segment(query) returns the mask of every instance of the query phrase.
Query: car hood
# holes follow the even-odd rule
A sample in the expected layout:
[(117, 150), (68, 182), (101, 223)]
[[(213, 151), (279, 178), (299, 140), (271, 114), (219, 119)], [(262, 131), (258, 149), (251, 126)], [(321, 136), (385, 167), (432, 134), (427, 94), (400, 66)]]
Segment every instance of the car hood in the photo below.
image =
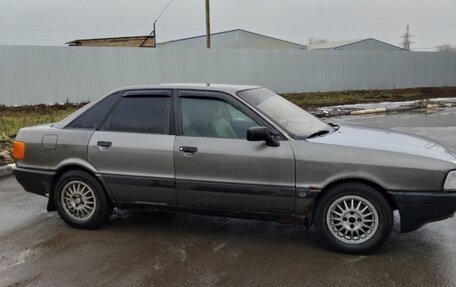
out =
[(436, 141), (428, 138), (404, 133), (390, 130), (377, 129), (351, 126), (342, 126), (336, 131), (330, 134), (319, 137), (308, 139), (309, 142), (329, 144), (378, 150), (402, 153), (436, 159), (451, 162), (456, 164), (456, 154)]

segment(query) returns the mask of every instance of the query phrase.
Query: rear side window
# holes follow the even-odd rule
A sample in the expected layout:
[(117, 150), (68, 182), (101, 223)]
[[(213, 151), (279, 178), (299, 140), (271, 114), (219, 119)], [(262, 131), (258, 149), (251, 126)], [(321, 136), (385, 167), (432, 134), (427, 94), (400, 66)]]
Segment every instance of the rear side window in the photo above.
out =
[(130, 96), (121, 98), (117, 104), (115, 105), (106, 118), (104, 126), (102, 130), (108, 131), (142, 133), (165, 134), (169, 134), (169, 121), (170, 97), (162, 96)]
[(83, 129), (90, 129), (92, 130), (96, 128), (106, 113), (113, 103), (118, 97), (116, 95), (112, 95), (107, 97), (89, 109), (69, 124), (66, 128)]

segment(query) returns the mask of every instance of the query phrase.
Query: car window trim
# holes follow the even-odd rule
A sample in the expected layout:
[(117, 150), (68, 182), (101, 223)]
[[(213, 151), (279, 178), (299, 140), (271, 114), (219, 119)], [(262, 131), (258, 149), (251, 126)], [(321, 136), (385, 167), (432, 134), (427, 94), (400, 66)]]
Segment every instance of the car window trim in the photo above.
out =
[(101, 130), (101, 128), (105, 123), (108, 116), (113, 109), (123, 97), (139, 97), (137, 96), (146, 97), (151, 97), (155, 96), (164, 97), (170, 97), (170, 102), (168, 105), (168, 117), (167, 115), (168, 125), (167, 132), (163, 133), (140, 133), (143, 134), (166, 135), (172, 135), (171, 130), (172, 130), (171, 126), (172, 122), (171, 121), (172, 107), (173, 89), (144, 89), (142, 90), (128, 90), (121, 92), (117, 99), (113, 102), (109, 109), (105, 113), (95, 130), (96, 131), (110, 132), (133, 133), (137, 133), (139, 132), (117, 131), (111, 131)]
[[(98, 100), (98, 102), (76, 117), (63, 127), (63, 129), (76, 130), (89, 130), (96, 131), (98, 128), (100, 124), (104, 119), (105, 118), (107, 113), (118, 100), (121, 96), (121, 92), (116, 92), (102, 98)], [(94, 108), (103, 101), (108, 99), (110, 97), (116, 97), (118, 98), (113, 100), (113, 101), (107, 110), (106, 109), (104, 113), (97, 124), (96, 122), (95, 128), (78, 128), (70, 127), (73, 123), (88, 112)]]
[[(182, 103), (181, 99), (186, 97), (191, 98), (203, 98), (221, 100), (231, 105), (245, 114), (260, 125), (269, 128), (273, 134), (277, 137), (277, 140), (284, 140), (286, 139), (276, 128), (272, 126), (260, 116), (259, 117), (258, 113), (247, 106), (231, 94), (221, 91), (211, 90), (189, 89), (177, 89), (175, 96), (176, 98), (174, 107), (175, 119), (175, 126), (176, 136), (183, 136), (182, 119)], [(225, 138), (228, 139), (235, 139), (233, 138)]]

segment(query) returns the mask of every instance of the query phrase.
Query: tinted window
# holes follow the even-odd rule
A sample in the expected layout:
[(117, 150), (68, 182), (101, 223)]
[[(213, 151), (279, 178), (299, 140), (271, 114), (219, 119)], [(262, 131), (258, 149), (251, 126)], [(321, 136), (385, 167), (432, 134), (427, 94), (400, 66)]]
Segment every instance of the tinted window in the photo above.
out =
[(144, 133), (167, 134), (169, 129), (169, 117), (170, 97), (152, 96), (139, 97), (124, 97), (119, 100), (108, 115), (103, 129), (107, 131), (129, 132)]
[(68, 128), (87, 129), (95, 129), (98, 125), (110, 107), (117, 97), (116, 95), (112, 95), (107, 97), (89, 109), (77, 118), (67, 126)]
[(216, 99), (186, 98), (182, 98), (182, 123), (183, 135), (188, 136), (213, 137), (228, 138), (246, 138), (246, 131), (249, 127), (258, 126), (258, 124), (243, 112), (226, 102)]

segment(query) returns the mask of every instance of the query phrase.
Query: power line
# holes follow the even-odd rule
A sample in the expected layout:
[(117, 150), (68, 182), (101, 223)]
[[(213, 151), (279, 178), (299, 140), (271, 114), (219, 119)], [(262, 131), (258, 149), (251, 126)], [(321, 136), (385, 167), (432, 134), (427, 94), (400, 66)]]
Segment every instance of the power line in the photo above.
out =
[(159, 14), (155, 20), (154, 22), (155, 24), (158, 20), (163, 14), (171, 4), (174, 0), (170, 0), (166, 6), (164, 8)]
[[(158, 15), (154, 21), (153, 24), (153, 29), (149, 34), (148, 36), (154, 36), (155, 45), (153, 46), (156, 46), (156, 23), (163, 14), (168, 8), (174, 0), (170, 0), (167, 4)], [(141, 44), (140, 43), (140, 47), (141, 47), (147, 42), (148, 38), (147, 36)]]

